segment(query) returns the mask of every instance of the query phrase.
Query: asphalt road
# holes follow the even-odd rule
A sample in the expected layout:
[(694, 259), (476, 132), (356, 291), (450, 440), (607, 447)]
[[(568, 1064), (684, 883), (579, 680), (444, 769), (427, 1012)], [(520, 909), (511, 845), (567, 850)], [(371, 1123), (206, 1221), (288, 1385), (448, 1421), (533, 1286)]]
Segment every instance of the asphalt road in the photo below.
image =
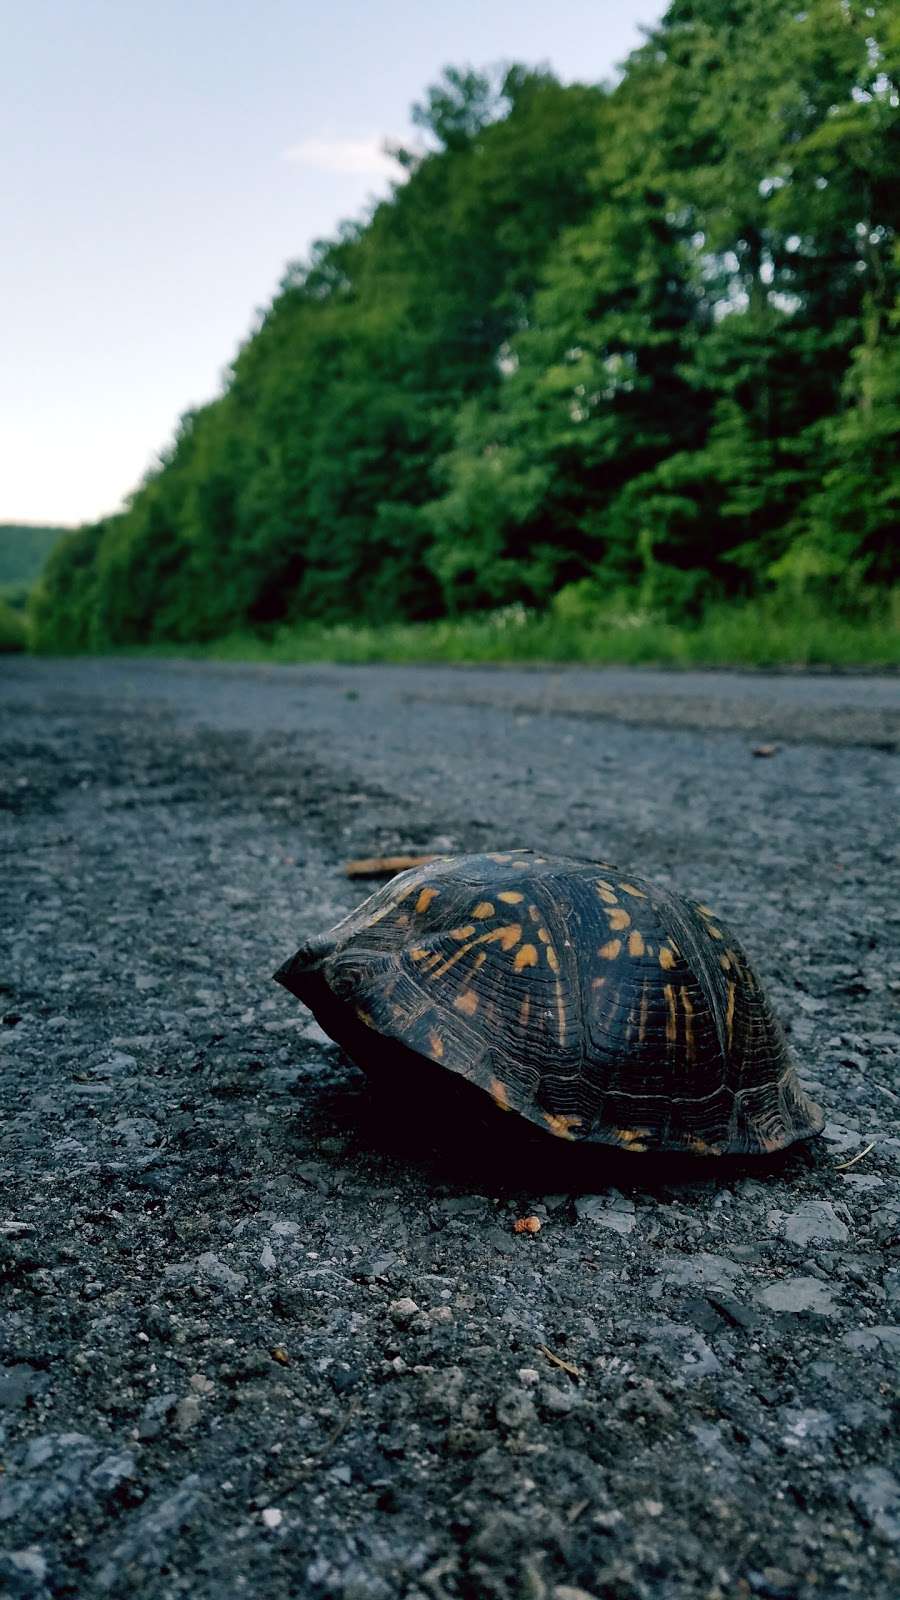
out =
[[(169, 662), (0, 663), (3, 927), (11, 932), (0, 975), (0, 1595), (359, 1600), (745, 1600), (895, 1599), (900, 1589), (900, 1022), (900, 877), (896, 850), (900, 685), (892, 679), (602, 672), (220, 667)], [(743, 939), (790, 1034), (806, 1086), (829, 1112), (824, 1138), (779, 1160), (673, 1164), (600, 1152), (588, 1167), (563, 1144), (542, 1151), (372, 1089), (269, 975), (308, 933), (325, 928), (362, 896), (340, 870), (349, 856), (516, 845), (608, 859), (714, 904)], [(515, 1219), (539, 1217), (539, 1234), (515, 1235)]]

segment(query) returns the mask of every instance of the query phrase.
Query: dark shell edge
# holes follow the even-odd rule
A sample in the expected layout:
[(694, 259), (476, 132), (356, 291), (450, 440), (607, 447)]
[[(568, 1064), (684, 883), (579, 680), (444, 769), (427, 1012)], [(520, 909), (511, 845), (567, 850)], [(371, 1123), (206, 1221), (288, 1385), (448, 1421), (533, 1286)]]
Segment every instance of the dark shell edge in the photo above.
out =
[[(587, 1135), (553, 1126), (554, 1118), (543, 1115), (535, 1104), (510, 1102), (504, 1109), (514, 1112), (547, 1137), (582, 1147), (595, 1145), (633, 1154), (687, 1154), (697, 1157), (712, 1157), (775, 1154), (821, 1134), (826, 1119), (822, 1108), (804, 1092), (792, 1062), (781, 1080), (790, 1090), (793, 1116), (784, 1120), (782, 1132), (737, 1142), (710, 1143), (689, 1135), (679, 1138), (664, 1137), (660, 1130), (633, 1127), (627, 1129), (602, 1122), (593, 1126)], [(418, 1063), (436, 1067), (437, 1063), (388, 1030), (375, 1030), (359, 1020), (352, 1005), (335, 993), (323, 975), (322, 966), (335, 945), (330, 935), (306, 943), (273, 974), (274, 978), (309, 1009), (322, 1027), (358, 1067), (384, 1081), (386, 1071), (403, 1066), (407, 1072)], [(490, 1089), (490, 1075), (476, 1067), (470, 1074), (450, 1063), (440, 1063), (441, 1070), (471, 1085), (496, 1105)]]

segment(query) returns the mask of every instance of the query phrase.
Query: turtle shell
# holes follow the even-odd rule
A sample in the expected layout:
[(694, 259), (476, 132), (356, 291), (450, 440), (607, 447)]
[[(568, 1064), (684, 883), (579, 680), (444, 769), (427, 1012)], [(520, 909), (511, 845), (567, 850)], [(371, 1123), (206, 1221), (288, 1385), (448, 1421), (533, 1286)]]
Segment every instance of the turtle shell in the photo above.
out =
[(742, 949), (713, 910), (609, 865), (514, 851), (451, 857), (399, 874), (321, 938), (305, 946), (275, 974), (362, 1067), (389, 1066), (392, 1060), (432, 1061), (483, 1089), (497, 1105), (564, 1139), (616, 1146), (629, 1151), (772, 1152), (821, 1131), (824, 1116), (803, 1092), (781, 1028)]

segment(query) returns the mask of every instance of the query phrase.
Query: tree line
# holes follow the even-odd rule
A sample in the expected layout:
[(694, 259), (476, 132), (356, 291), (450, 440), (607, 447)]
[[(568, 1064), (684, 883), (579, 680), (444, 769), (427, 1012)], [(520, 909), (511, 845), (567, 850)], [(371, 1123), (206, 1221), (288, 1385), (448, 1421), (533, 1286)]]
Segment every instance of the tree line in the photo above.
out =
[(26, 592), (39, 576), (50, 552), (68, 530), (61, 527), (32, 524), (0, 523), (0, 595), (22, 594), (23, 601)]
[(278, 293), (230, 367), (222, 396), (182, 417), (173, 441), (119, 514), (71, 533), (54, 550), (33, 607), (37, 646), (64, 651), (157, 640), (205, 640), (242, 628), (306, 621), (423, 619), (561, 599), (577, 613), (637, 604), (664, 617), (697, 616), (710, 603), (772, 591), (819, 593), (828, 603), (852, 608), (897, 580), (900, 497), (900, 245), (900, 10), (889, 0), (675, 0), (613, 87), (561, 84), (544, 69), (448, 70), (413, 111), (425, 150), (395, 149), (400, 176), (386, 199), (287, 269)]

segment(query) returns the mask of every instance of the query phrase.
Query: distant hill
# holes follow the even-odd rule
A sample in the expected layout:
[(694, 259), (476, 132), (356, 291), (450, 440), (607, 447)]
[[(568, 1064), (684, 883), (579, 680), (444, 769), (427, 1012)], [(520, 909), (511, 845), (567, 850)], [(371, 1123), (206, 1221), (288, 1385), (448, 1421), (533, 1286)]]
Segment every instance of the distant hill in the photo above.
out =
[(31, 524), (0, 524), (0, 590), (31, 588), (38, 577), (50, 552), (62, 535), (70, 531), (66, 528)]

